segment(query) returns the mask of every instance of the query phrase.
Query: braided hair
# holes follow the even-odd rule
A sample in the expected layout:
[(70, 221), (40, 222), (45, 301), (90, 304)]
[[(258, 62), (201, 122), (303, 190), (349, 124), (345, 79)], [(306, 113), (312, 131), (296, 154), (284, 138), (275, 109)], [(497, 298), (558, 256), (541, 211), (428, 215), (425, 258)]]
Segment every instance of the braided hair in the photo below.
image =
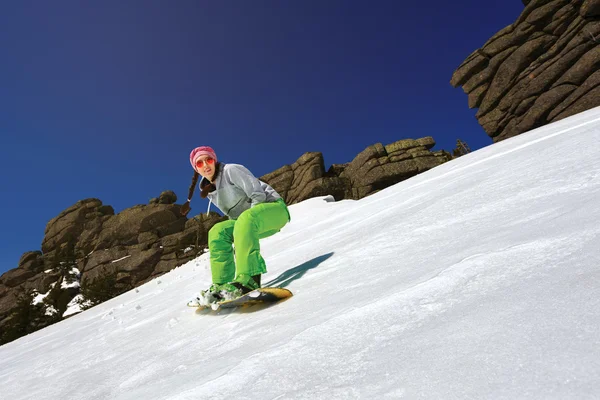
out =
[[(207, 179), (206, 180), (203, 178), (200, 183), (201, 193), (201, 198), (207, 198), (208, 193), (212, 192), (217, 189), (213, 182), (215, 181), (221, 169), (221, 163), (217, 162), (214, 175), (213, 174), (212, 182)], [(188, 195), (188, 202), (191, 201), (197, 183), (200, 176), (200, 174), (195, 170), (193, 175), (192, 182), (189, 188)]]
[(195, 187), (199, 178), (200, 174), (198, 172), (194, 171), (194, 176), (193, 174), (192, 182), (189, 188), (188, 195), (188, 202), (192, 200), (191, 199), (193, 196), (195, 189)]

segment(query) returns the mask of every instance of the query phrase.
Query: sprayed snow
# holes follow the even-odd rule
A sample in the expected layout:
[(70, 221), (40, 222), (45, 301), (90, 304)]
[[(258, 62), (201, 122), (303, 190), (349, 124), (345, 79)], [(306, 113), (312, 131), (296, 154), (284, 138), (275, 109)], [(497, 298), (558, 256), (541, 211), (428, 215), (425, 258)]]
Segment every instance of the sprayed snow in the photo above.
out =
[(262, 280), (267, 285), (288, 287), (295, 296), (266, 309), (206, 311), (197, 315), (184, 301), (210, 285), (209, 254), (204, 254), (156, 280), (59, 323), (0, 347), (0, 374), (5, 398), (168, 399), (231, 398), (274, 399), (425, 398), (429, 399), (502, 398), (595, 398), (600, 391), (600, 268), (600, 157), (596, 154), (600, 137), (600, 109), (595, 109), (461, 157), (359, 201), (332, 202), (330, 197), (311, 199), (290, 207), (292, 221), (278, 234), (260, 242), (269, 270)]

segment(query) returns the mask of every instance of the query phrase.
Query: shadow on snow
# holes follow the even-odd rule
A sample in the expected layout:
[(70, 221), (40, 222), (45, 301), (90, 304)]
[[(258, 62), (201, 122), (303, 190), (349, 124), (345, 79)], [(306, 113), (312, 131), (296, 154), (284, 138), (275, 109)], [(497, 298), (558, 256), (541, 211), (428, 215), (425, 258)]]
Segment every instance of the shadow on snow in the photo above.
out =
[(331, 252), (317, 257), (302, 264), (286, 271), (273, 280), (268, 282), (263, 285), (265, 287), (285, 287), (295, 280), (299, 279), (309, 270), (316, 268), (320, 264), (331, 257), (335, 253)]

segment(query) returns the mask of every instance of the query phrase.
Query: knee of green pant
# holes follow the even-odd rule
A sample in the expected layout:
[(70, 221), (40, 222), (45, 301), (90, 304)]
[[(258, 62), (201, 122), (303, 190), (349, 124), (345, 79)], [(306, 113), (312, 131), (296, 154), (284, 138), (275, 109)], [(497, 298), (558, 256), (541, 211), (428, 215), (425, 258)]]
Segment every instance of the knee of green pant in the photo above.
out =
[(285, 210), (288, 220), (289, 223), (291, 220), (291, 216), (289, 212), (289, 210), (284, 200), (282, 199), (278, 199), (277, 202), (281, 204)]
[(253, 213), (251, 208), (242, 213), (239, 218), (238, 218), (234, 227), (234, 237), (236, 232), (248, 231), (255, 227), (257, 221)]
[(208, 235), (208, 242), (209, 244), (217, 239), (219, 235), (219, 233), (218, 229), (215, 229), (216, 225), (215, 225), (209, 230)]
[(271, 236), (281, 231), (278, 229), (276, 230), (272, 230), (264, 232), (261, 233), (259, 237), (261, 239), (263, 239)]
[(223, 223), (222, 222), (216, 224), (209, 230), (208, 235), (208, 240), (209, 246), (211, 242), (228, 240), (227, 239), (226, 230), (224, 225), (222, 225)]

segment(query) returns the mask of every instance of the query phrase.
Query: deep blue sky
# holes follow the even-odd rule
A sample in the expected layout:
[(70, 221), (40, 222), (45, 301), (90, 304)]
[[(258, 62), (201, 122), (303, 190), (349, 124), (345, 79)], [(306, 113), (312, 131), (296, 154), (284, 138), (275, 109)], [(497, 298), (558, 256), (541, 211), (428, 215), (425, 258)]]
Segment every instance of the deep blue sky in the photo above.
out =
[[(245, 164), (257, 177), (293, 162), (306, 151), (322, 151), (327, 165), (348, 162), (367, 146), (377, 142), (386, 144), (405, 138), (433, 136), (439, 149), (451, 150), (459, 137), (475, 149), (492, 144), (467, 106), (467, 95), (449, 84), (453, 72), (470, 53), (484, 44), (495, 32), (514, 22), (523, 9), (522, 1), (431, 0), (426, 2), (386, 1), (200, 1), (90, 1), (24, 1), (2, 2), (0, 9), (0, 162), (2, 177), (0, 251), (0, 273), (16, 267), (22, 252), (40, 249), (46, 222), (80, 199), (95, 197), (114, 207), (117, 212), (155, 197), (163, 190), (173, 189), (184, 200), (193, 173), (187, 158), (192, 147), (212, 145), (221, 161)], [(196, 194), (192, 215), (205, 211), (206, 203)]]

